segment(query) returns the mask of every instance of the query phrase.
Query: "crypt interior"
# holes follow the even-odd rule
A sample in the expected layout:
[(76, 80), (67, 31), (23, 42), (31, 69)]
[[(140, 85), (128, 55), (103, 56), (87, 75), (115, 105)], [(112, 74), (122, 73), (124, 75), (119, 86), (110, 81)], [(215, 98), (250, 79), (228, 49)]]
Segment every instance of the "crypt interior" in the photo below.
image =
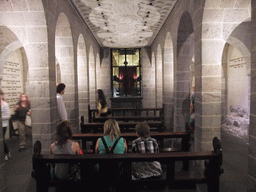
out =
[[(32, 145), (38, 140), (42, 141), (42, 154), (49, 154), (49, 148), (55, 139), (57, 120), (56, 84), (66, 83), (64, 98), (69, 119), (75, 134), (80, 132), (80, 117), (83, 116), (88, 123), (88, 104), (92, 108), (96, 108), (98, 89), (102, 89), (106, 96), (109, 107), (114, 108), (136, 107), (145, 108), (164, 107), (164, 123), (165, 130), (174, 132), (185, 131), (185, 123), (189, 121), (190, 113), (189, 102), (193, 91), (195, 95), (195, 131), (193, 135), (191, 151), (203, 151), (212, 150), (212, 138), (219, 137), (223, 146), (224, 172), (220, 177), (220, 191), (256, 191), (256, 104), (256, 32), (256, 1), (252, 0), (60, 0), (0, 0), (0, 7), (0, 45), (0, 87), (5, 93), (5, 98), (12, 111), (21, 93), (26, 93), (31, 103), (32, 130), (28, 137), (30, 146), (23, 156), (17, 149), (18, 137), (10, 137), (9, 129), (5, 137), (11, 149), (12, 157), (5, 162), (3, 148), (0, 149), (0, 191), (33, 191), (31, 174), (32, 168)], [(198, 185), (196, 190), (187, 191), (205, 191), (204, 185)], [(0, 142), (3, 146), (3, 134), (0, 128)]]

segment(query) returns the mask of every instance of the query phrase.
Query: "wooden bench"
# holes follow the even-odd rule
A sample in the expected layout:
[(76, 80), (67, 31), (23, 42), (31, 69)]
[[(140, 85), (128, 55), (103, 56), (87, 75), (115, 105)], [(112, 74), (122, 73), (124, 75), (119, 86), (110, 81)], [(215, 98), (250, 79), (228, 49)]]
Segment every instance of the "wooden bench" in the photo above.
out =
[[(159, 141), (159, 145), (160, 149), (163, 148), (163, 142), (164, 138), (180, 138), (182, 139), (181, 146), (181, 151), (189, 151), (190, 145), (189, 146), (190, 138), (190, 133), (188, 132), (171, 132), (167, 131), (169, 132), (150, 132), (150, 136), (154, 138), (158, 141)], [(92, 141), (93, 143), (94, 149), (97, 139), (103, 136), (103, 133), (86, 133), (84, 134), (73, 134), (72, 139), (75, 140), (82, 140), (82, 148), (85, 149), (86, 147), (86, 142), (88, 141)], [(121, 133), (121, 137), (125, 138), (127, 141), (127, 142), (135, 140), (138, 137), (135, 132), (127, 132), (125, 133)]]
[[(164, 108), (111, 108), (111, 114), (107, 117), (124, 117), (139, 116), (148, 117), (152, 117), (161, 121), (164, 116)], [(91, 109), (89, 103), (88, 108), (88, 114), (89, 122), (93, 122), (101, 120), (101, 118), (97, 118), (98, 109)]]
[[(98, 113), (97, 109), (90, 109), (90, 105), (88, 105), (88, 119), (89, 123), (96, 122), (104, 122), (109, 119), (114, 119), (119, 122), (140, 122), (145, 121), (149, 123), (153, 123), (157, 124), (157, 128), (160, 130), (164, 130), (164, 108), (112, 108), (111, 111), (111, 115), (109, 115), (105, 117), (97, 117), (97, 113)], [(127, 131), (130, 128), (126, 128)]]
[[(116, 187), (120, 187), (120, 191), (132, 191), (134, 186), (136, 188), (147, 183), (151, 184), (155, 182), (155, 184), (162, 182), (171, 188), (178, 183), (183, 184), (180, 186), (185, 187), (189, 183), (207, 183), (208, 188), (208, 192), (219, 192), (219, 176), (223, 173), (222, 162), (222, 154), (221, 145), (219, 140), (216, 136), (213, 140), (214, 151), (196, 152), (173, 152), (149, 154), (128, 153), (122, 154), (95, 154), (73, 155), (40, 155), (40, 142), (38, 141), (34, 144), (33, 166), (32, 177), (36, 178), (37, 191), (39, 192), (48, 191), (48, 186), (59, 186), (70, 187), (74, 190), (88, 190), (97, 191), (96, 187), (102, 184), (101, 180), (98, 178), (100, 175), (95, 176), (91, 174), (91, 169), (87, 166), (97, 163), (104, 167), (114, 162), (122, 162), (123, 166), (125, 167), (124, 172), (122, 177), (120, 177), (118, 182), (109, 180), (113, 176), (108, 174), (108, 178), (104, 178)], [(164, 178), (154, 179), (132, 180), (132, 175), (131, 166), (132, 162), (140, 162), (142, 161), (159, 161), (163, 166), (166, 165), (165, 176)], [(49, 169), (47, 168), (49, 163), (79, 163), (81, 168), (81, 178), (78, 180), (52, 180), (50, 176)], [(184, 160), (188, 161), (195, 160), (207, 160), (205, 163), (205, 168), (199, 178), (195, 177), (179, 178), (175, 176), (175, 162)]]
[[(96, 122), (86, 123), (84, 122), (84, 118), (85, 117), (81, 116), (81, 120), (80, 125), (82, 134), (83, 133), (87, 133), (91, 131), (95, 133), (98, 132), (103, 132), (103, 130), (104, 122), (106, 121), (102, 122)], [(121, 132), (125, 132), (132, 131), (134, 132), (135, 127), (137, 124), (137, 122), (132, 122), (128, 121), (130, 122), (118, 122), (120, 129)], [(156, 130), (160, 132), (164, 131), (164, 126), (163, 122), (159, 121), (147, 121), (147, 122), (150, 127), (151, 131), (152, 131)], [(140, 119), (140, 121), (145, 121), (143, 117), (139, 117)], [(108, 119), (104, 119), (106, 120)]]

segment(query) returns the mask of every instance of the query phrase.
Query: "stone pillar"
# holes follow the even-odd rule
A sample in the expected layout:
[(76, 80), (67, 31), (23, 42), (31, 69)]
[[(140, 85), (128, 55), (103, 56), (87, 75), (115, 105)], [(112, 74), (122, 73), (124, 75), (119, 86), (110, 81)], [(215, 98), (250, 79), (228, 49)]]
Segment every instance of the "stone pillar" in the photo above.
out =
[(173, 91), (174, 93), (173, 87), (174, 89), (173, 83), (174, 85), (173, 65), (174, 58), (173, 57), (173, 45), (172, 40), (170, 35), (171, 34), (167, 35), (165, 42), (164, 52), (164, 56), (163, 75), (163, 98), (164, 112), (164, 116), (165, 126), (166, 130), (173, 130), (173, 124), (174, 102), (173, 104), (174, 99), (172, 98), (174, 98)]
[(56, 106), (56, 88), (55, 81), (52, 77), (49, 71), (55, 71), (55, 66), (53, 61), (53, 65), (49, 66), (46, 58), (48, 58), (48, 48), (47, 43), (41, 43), (39, 44), (30, 44), (25, 47), (25, 49), (29, 59), (29, 65), (30, 63), (28, 74), (29, 78), (29, 82), (27, 83), (27, 87), (29, 98), (31, 102), (31, 107), (32, 111), (31, 115), (32, 119), (32, 125), (33, 129), (32, 134), (32, 144), (34, 144), (36, 140), (40, 140), (42, 143), (42, 153), (49, 153), (49, 145), (53, 142), (54, 138), (55, 128), (57, 122), (56, 109), (55, 107), (53, 110), (51, 106)]
[(250, 187), (254, 189), (255, 191), (256, 185), (256, 32), (255, 34), (256, 26), (256, 1), (251, 1), (252, 11), (252, 23), (252, 27), (251, 32), (252, 30), (251, 46), (252, 44), (251, 51), (251, 96), (250, 115), (249, 136), (249, 144), (248, 165), (248, 174)]
[(156, 96), (157, 106), (155, 106), (159, 108), (162, 107), (163, 101), (163, 68), (162, 51), (160, 45), (158, 45), (157, 49), (156, 66)]
[(88, 122), (88, 100), (89, 102), (88, 95), (88, 74), (87, 55), (86, 48), (83, 36), (81, 34), (79, 37), (78, 44), (78, 48), (77, 67), (78, 65), (77, 70), (78, 78), (77, 76), (78, 82), (78, 92), (79, 112), (79, 119), (81, 116), (85, 116), (84, 117), (85, 122)]
[[(195, 134), (195, 150), (198, 151), (212, 150), (212, 139), (216, 136), (220, 139), (221, 113), (221, 56), (225, 41), (221, 40), (209, 40), (205, 37), (201, 42), (197, 42), (196, 45), (195, 50), (201, 50), (203, 53), (197, 52), (196, 58), (196, 72), (195, 76), (196, 82), (195, 81), (196, 89), (195, 91), (196, 95), (195, 104), (196, 116), (195, 123), (196, 127)], [(202, 58), (202, 63), (200, 63), (200, 58)]]
[(142, 107), (145, 108), (154, 108), (155, 106), (155, 64), (155, 60), (154, 53), (152, 53), (152, 59), (150, 63), (150, 59), (147, 54), (145, 48), (142, 48), (141, 51), (141, 65), (142, 83), (142, 96), (143, 98), (142, 103)]
[(98, 54), (97, 53), (96, 71), (97, 89), (102, 89), (106, 98), (108, 108), (112, 107), (111, 106), (110, 97), (112, 97), (111, 82), (112, 78), (111, 77), (111, 71), (110, 54), (110, 50), (109, 48), (106, 48), (102, 49), (104, 57), (101, 61)]
[(96, 107), (96, 101), (97, 97), (96, 90), (96, 68), (95, 61), (94, 52), (92, 47), (90, 47), (89, 58), (89, 102), (91, 109), (95, 109)]
[[(6, 168), (4, 157), (5, 153), (4, 155), (3, 134), (2, 123), (0, 123), (0, 147), (1, 145), (0, 150), (0, 191), (7, 192), (7, 185), (5, 169)], [(0, 122), (2, 122), (2, 118), (1, 118), (2, 116), (1, 111), (0, 109)], [(0, 76), (0, 86), (1, 84), (2, 76)], [(0, 108), (1, 109), (1, 105)]]

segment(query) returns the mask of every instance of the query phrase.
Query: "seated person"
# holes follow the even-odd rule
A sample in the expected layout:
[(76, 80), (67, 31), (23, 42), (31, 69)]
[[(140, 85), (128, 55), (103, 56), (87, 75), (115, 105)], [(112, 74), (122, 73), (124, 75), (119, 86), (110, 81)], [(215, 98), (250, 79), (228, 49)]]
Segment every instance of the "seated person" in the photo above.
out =
[(102, 90), (100, 89), (97, 90), (98, 96), (97, 105), (98, 113), (98, 117), (104, 117), (108, 115), (108, 111), (109, 111), (107, 107), (107, 104), (105, 96)]
[[(98, 139), (96, 143), (95, 149), (95, 153), (103, 154), (107, 153), (120, 154), (127, 152), (127, 144), (125, 139), (121, 137), (120, 136), (120, 131), (119, 126), (116, 120), (112, 119), (108, 119), (104, 124), (104, 135), (103, 137)], [(123, 162), (108, 162), (105, 164), (106, 163), (101, 163), (95, 166), (95, 169), (98, 170), (101, 183), (101, 184), (102, 185), (97, 187), (102, 187), (102, 189), (98, 189), (98, 191), (102, 191), (104, 189), (109, 189), (113, 187), (115, 188), (116, 187), (122, 183), (117, 180), (122, 179), (124, 167), (122, 163)]]
[[(65, 120), (65, 121), (60, 122), (56, 127), (56, 140), (50, 147), (50, 153), (53, 154), (81, 154), (81, 151), (78, 143), (70, 140), (72, 137), (71, 123), (70, 122)], [(68, 173), (70, 169), (70, 164), (66, 163), (56, 163), (55, 165), (54, 172), (55, 176), (59, 179), (67, 179), (68, 177)]]
[[(123, 153), (127, 152), (127, 144), (125, 139), (121, 137), (120, 136), (120, 131), (119, 126), (116, 120), (112, 119), (108, 119), (104, 124), (104, 135), (103, 137), (98, 139), (96, 143), (95, 149), (95, 153), (103, 154), (106, 153), (106, 147), (109, 149), (111, 149), (113, 153)], [(116, 141), (116, 145), (113, 149), (113, 146), (115, 143)], [(103, 140), (105, 140), (106, 146), (105, 145)]]
[[(159, 151), (158, 143), (155, 139), (150, 137), (150, 128), (146, 122), (140, 122), (136, 125), (135, 129), (136, 133), (138, 136), (138, 138), (132, 142), (132, 152), (135, 153), (158, 153)], [(160, 177), (162, 173), (162, 170), (160, 162), (156, 161), (152, 161), (154, 162), (133, 162), (132, 167), (133, 180), (134, 179), (140, 179), (152, 177)]]

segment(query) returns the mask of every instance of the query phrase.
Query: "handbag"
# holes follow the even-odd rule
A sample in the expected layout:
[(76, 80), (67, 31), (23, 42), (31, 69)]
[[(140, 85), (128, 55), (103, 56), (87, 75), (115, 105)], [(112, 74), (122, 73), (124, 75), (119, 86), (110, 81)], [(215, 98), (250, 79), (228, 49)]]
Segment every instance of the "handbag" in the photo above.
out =
[(14, 121), (18, 120), (18, 114), (16, 110), (12, 115), (11, 113), (11, 120)]
[(26, 115), (25, 124), (26, 125), (29, 127), (31, 127), (31, 117), (28, 115)]

